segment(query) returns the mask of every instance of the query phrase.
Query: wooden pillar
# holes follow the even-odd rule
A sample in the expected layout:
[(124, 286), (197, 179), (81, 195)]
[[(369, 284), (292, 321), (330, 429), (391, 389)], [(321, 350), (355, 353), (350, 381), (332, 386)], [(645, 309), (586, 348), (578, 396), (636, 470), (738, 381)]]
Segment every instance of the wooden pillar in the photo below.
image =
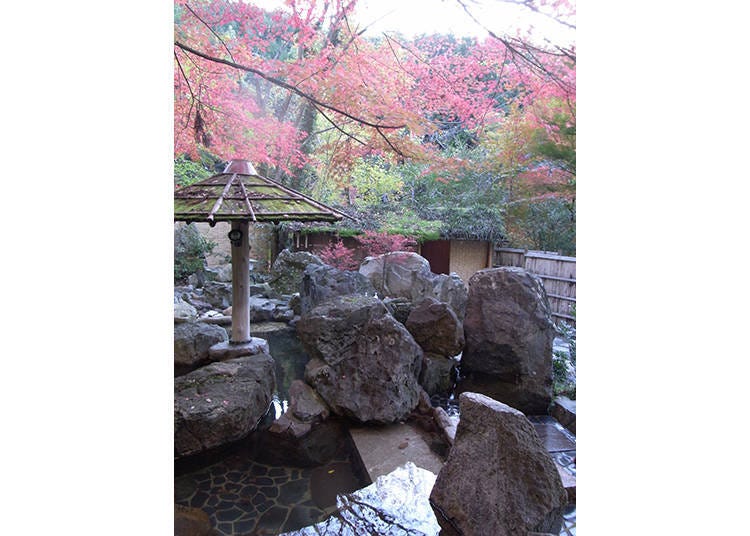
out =
[(242, 234), (239, 245), (231, 245), (232, 282), (232, 332), (230, 342), (236, 344), (251, 341), (249, 315), (249, 265), (250, 253), (248, 232), (249, 226), (249, 221), (232, 221), (231, 230), (239, 230)]

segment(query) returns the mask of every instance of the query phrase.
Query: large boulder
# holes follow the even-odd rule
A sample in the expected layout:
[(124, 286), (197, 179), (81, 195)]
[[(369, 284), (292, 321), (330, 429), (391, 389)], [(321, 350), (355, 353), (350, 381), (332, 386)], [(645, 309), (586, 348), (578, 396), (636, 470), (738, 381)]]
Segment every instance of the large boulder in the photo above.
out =
[(245, 437), (256, 428), (258, 423), (268, 410), (275, 384), (274, 361), (268, 352), (211, 364), (174, 379), (174, 447), (176, 456), (186, 456), (202, 452)]
[(304, 251), (292, 252), (285, 248), (277, 257), (271, 268), (271, 272), (272, 278), (269, 285), (274, 289), (282, 294), (293, 294), (300, 291), (302, 280), (302, 275), (308, 265), (324, 265), (323, 261), (314, 254)]
[(546, 293), (539, 278), (520, 268), (502, 267), (480, 270), (469, 279), (469, 294), (464, 322), (465, 344), (461, 362), (461, 374), (468, 374), (475, 389), (527, 413), (545, 413), (552, 399), (552, 345), (555, 333)]
[(415, 281), (423, 275), (431, 273), (429, 262), (424, 257), (412, 252), (394, 252), (371, 257), (366, 257), (360, 265), (359, 272), (369, 278), (381, 297), (400, 297), (411, 299)]
[(468, 291), (458, 275), (433, 274), (430, 270), (429, 262), (418, 254), (411, 252), (393, 252), (373, 257), (367, 257), (360, 266), (359, 272), (367, 277), (373, 285), (381, 298), (407, 298), (414, 306), (429, 296), (450, 305), (459, 319), (463, 319)]
[(402, 419), (415, 408), (419, 400), (419, 385), (417, 380), (421, 366), (423, 352), (403, 325), (390, 315), (381, 301), (374, 297), (357, 295), (336, 297), (316, 307), (300, 319), (297, 328), (302, 342), (311, 358), (305, 369), (305, 379), (320, 395), (335, 414), (345, 416), (360, 422), (389, 423)]
[(463, 393), (459, 400), (461, 417), (457, 428), (455, 440), (445, 464), (438, 475), (430, 497), (440, 523), (449, 533), (453, 526), (466, 536), (478, 535), (511, 536), (525, 535), (531, 532), (547, 532), (559, 534), (562, 521), (562, 511), (567, 502), (567, 495), (556, 467), (528, 419), (520, 411), (478, 393)]
[(374, 296), (376, 292), (369, 280), (358, 272), (341, 270), (329, 265), (309, 265), (304, 271), (301, 282), (300, 295), (300, 311), (303, 316), (318, 305), (338, 296), (355, 295)]
[(211, 361), (208, 349), (215, 344), (227, 341), (228, 337), (227, 331), (220, 326), (208, 324), (201, 322), (186, 322), (174, 325), (174, 365), (176, 374), (184, 374)]
[(423, 300), (415, 307), (411, 311), (406, 321), (405, 326), (425, 352), (451, 357), (461, 353), (464, 345), (464, 337), (463, 326), (450, 306), (446, 303), (440, 302), (433, 298), (429, 297)]

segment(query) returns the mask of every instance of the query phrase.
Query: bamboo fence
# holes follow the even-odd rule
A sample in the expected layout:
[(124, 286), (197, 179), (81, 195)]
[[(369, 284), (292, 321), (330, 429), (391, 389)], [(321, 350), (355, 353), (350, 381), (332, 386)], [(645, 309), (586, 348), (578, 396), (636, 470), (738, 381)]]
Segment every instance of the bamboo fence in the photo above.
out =
[(571, 308), (576, 302), (576, 257), (563, 256), (550, 252), (508, 248), (495, 248), (494, 266), (518, 266), (540, 277), (548, 297), (554, 321), (564, 321), (575, 327), (575, 318), (571, 314)]

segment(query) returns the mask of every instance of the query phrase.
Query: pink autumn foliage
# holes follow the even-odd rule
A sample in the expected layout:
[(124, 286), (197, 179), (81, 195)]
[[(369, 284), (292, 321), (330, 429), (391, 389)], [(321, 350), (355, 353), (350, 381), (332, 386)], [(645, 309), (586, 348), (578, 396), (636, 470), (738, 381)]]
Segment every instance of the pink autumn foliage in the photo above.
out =
[[(561, 48), (544, 45), (525, 49), (520, 41), (499, 40), (489, 36), (466, 43), (438, 35), (410, 39), (387, 35), (374, 39), (363, 30), (368, 18), (357, 10), (358, 0), (288, 0), (276, 9), (264, 8), (261, 2), (228, 2), (224, 0), (178, 0), (175, 21), (174, 112), (174, 152), (196, 156), (200, 147), (226, 159), (238, 154), (256, 163), (291, 173), (306, 165), (323, 165), (306, 153), (315, 141), (318, 154), (329, 154), (324, 172), (344, 176), (363, 154), (382, 154), (434, 164), (444, 170), (451, 162), (422, 142), (424, 136), (441, 128), (445, 122), (459, 122), (484, 142), (484, 134), (505, 126), (508, 106), (521, 111), (531, 126), (549, 129), (549, 118), (562, 113), (575, 118), (575, 45)], [(521, 4), (570, 26), (575, 24), (575, 0), (526, 0)], [(312, 136), (311, 126), (303, 121), (314, 101), (314, 111), (332, 132), (325, 136)]]
[(363, 235), (356, 237), (360, 245), (356, 249), (346, 247), (340, 238), (326, 247), (317, 254), (325, 263), (342, 270), (357, 270), (360, 263), (359, 259), (369, 256), (376, 256), (397, 251), (414, 251), (416, 245), (414, 241), (402, 235), (393, 235), (385, 233), (379, 233), (372, 231), (365, 231)]
[(327, 247), (320, 251), (318, 255), (324, 263), (342, 270), (356, 270), (360, 264), (354, 259), (354, 250), (346, 247), (339, 238), (337, 241), (329, 243)]
[(377, 233), (373, 231), (365, 231), (363, 235), (357, 237), (358, 242), (360, 242), (361, 246), (366, 252), (366, 256), (374, 256), (397, 251), (414, 251), (414, 241), (402, 235), (382, 233)]

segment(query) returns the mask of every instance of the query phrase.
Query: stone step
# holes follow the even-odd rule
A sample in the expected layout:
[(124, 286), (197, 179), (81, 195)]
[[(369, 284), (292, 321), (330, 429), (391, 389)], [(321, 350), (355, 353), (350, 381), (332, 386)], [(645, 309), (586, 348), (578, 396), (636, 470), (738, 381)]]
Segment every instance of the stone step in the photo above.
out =
[(563, 426), (573, 434), (576, 433), (576, 401), (563, 396), (558, 396), (554, 400), (550, 414)]
[(445, 462), (442, 458), (432, 451), (419, 430), (413, 425), (406, 422), (382, 426), (368, 426), (352, 427), (349, 431), (367, 471), (373, 483), (380, 476), (388, 474), (408, 462), (412, 462), (416, 466), (427, 470), (437, 475)]

